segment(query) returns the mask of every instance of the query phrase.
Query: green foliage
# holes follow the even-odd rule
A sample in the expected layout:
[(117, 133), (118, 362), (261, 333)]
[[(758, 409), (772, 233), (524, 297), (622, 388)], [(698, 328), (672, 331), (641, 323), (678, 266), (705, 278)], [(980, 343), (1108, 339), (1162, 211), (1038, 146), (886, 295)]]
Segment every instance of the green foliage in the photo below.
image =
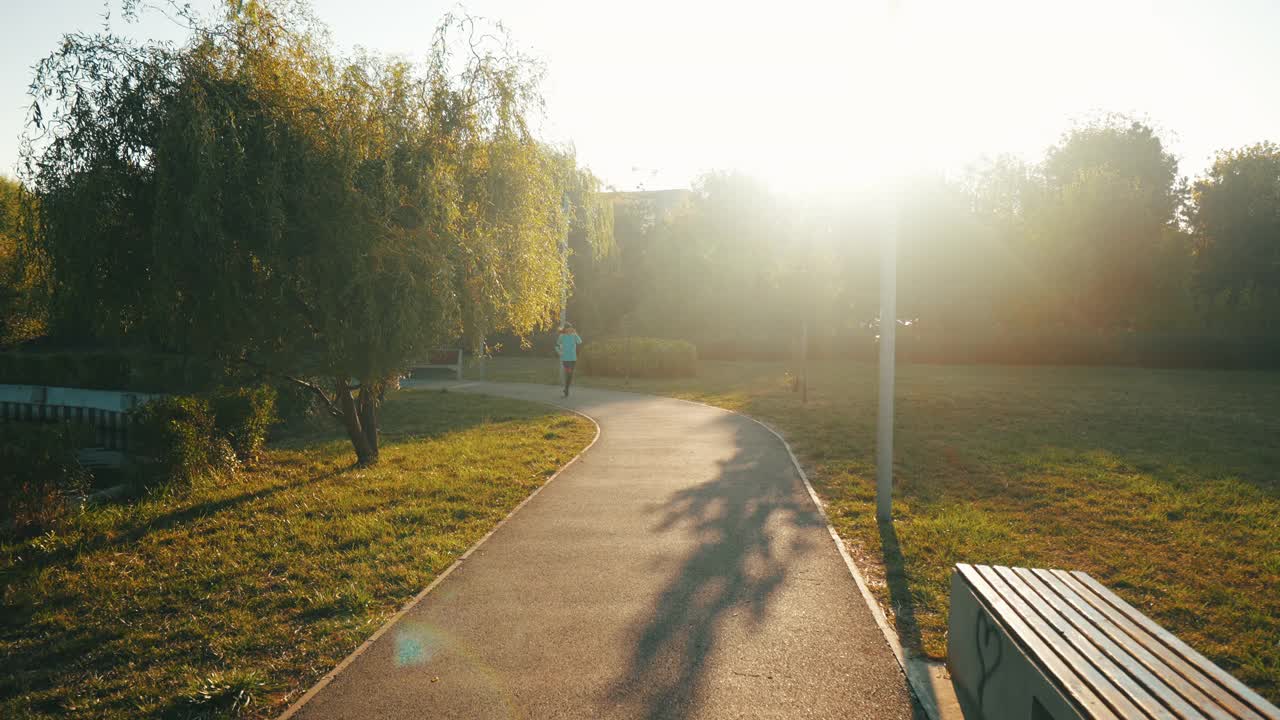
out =
[(1223, 151), (1219, 154), (1206, 177), (1195, 183), (1193, 190), (1195, 205), (1191, 217), (1195, 233), (1195, 263), (1197, 284), (1206, 296), (1215, 322), (1274, 333), (1280, 329), (1280, 147), (1274, 143), (1261, 143), (1239, 149)]
[(577, 369), (584, 374), (595, 376), (667, 378), (695, 376), (697, 369), (697, 352), (694, 344), (684, 341), (645, 337), (623, 337), (585, 343), (580, 351)]
[(795, 318), (785, 319), (778, 298), (779, 273), (789, 269), (787, 219), (781, 201), (758, 182), (741, 175), (709, 175), (700, 182), (688, 205), (652, 226), (645, 266), (641, 270), (644, 290), (634, 313), (638, 332), (696, 340), (774, 334)]
[(322, 413), (314, 393), (302, 386), (292, 382), (285, 381), (271, 384), (276, 395), (275, 410), (278, 421), (277, 428), (287, 430), (301, 427), (320, 418)]
[(69, 513), (70, 501), (73, 495), (84, 491), (88, 484), (90, 474), (77, 462), (75, 432), (70, 426), (58, 423), (0, 423), (0, 535), (24, 535), (53, 527)]
[(198, 395), (172, 395), (152, 400), (134, 411), (130, 452), (136, 458), (138, 484), (144, 489), (155, 487), (182, 490), (209, 473), (227, 469), (239, 463), (250, 463), (256, 460), (263, 449), (268, 432), (276, 420), (275, 407), (277, 392), (272, 386), (260, 385), (249, 387), (225, 387)]
[(134, 425), (131, 431), (131, 453), (137, 456), (136, 481), (141, 489), (183, 490), (210, 473), (226, 467), (233, 454), (225, 438), (218, 432), (210, 403), (206, 398), (194, 396), (166, 396), (147, 403), (134, 412)]
[[(1002, 156), (957, 181), (915, 177), (897, 199), (897, 299), (901, 353), (932, 362), (1067, 362), (1206, 367), (1274, 367), (1278, 363), (1272, 340), (1280, 335), (1280, 276), (1275, 276), (1280, 220), (1280, 151), (1266, 144), (1224, 154), (1215, 170), (1190, 196), (1160, 135), (1149, 124), (1109, 115), (1071, 131), (1036, 164)], [(795, 359), (807, 325), (810, 355), (874, 358), (879, 320), (880, 252), (893, 197), (789, 198), (741, 175), (717, 174), (705, 177), (677, 203), (659, 193), (622, 193), (615, 196), (614, 253), (595, 263), (575, 261), (575, 291), (569, 314), (587, 337), (642, 334), (688, 339), (697, 344), (701, 357)]]
[(339, 56), (301, 2), (228, 2), (223, 18), (210, 24), (187, 12), (195, 31), (186, 46), (137, 45), (114, 35), (72, 36), (36, 69), (34, 122), (49, 138), (26, 158), (27, 174), (43, 202), (31, 246), (49, 259), (55, 333), (111, 339), (258, 368), (275, 376), (320, 377), (328, 411), (345, 423), (361, 462), (377, 460), (377, 401), (396, 374), (431, 348), (461, 337), (474, 345), (497, 329), (523, 335), (550, 324), (559, 306), (565, 264), (558, 246), (570, 222), (599, 245), (608, 217), (593, 208), (594, 179), (577, 169), (572, 155), (550, 148), (531, 131), (540, 71), (502, 32), (467, 17), (448, 17), (436, 33), (426, 65), (365, 55)]
[(153, 393), (195, 392), (209, 388), (221, 379), (221, 369), (212, 363), (185, 356), (130, 352), (18, 352), (0, 353), (0, 383), (23, 384)]
[(270, 428), (277, 421), (275, 412), (277, 393), (272, 386), (264, 385), (244, 388), (223, 388), (210, 393), (209, 400), (216, 428), (228, 441), (236, 456), (242, 463), (256, 460), (264, 445)]
[[(1133, 332), (1166, 332), (1186, 329), (1191, 309), (1187, 293), (1189, 244), (1177, 224), (1184, 193), (1176, 172), (1176, 162), (1152, 128), (1124, 117), (1110, 116), (1071, 131), (1036, 166), (1001, 157), (974, 172), (963, 184), (917, 182), (903, 204), (899, 250), (899, 317), (920, 320), (919, 332), (931, 335), (933, 341), (966, 345), (1003, 336), (1051, 335), (1120, 337)], [(878, 305), (872, 295), (865, 302)]]
[(1066, 134), (1058, 145), (1050, 149), (1041, 168), (1047, 185), (1053, 191), (1070, 187), (1085, 176), (1103, 171), (1127, 182), (1129, 192), (1136, 193), (1132, 204), (1146, 215), (1167, 223), (1173, 221), (1182, 203), (1185, 190), (1177, 175), (1177, 160), (1165, 147), (1157, 132), (1149, 124), (1118, 114), (1111, 114), (1085, 124)]
[(1174, 254), (1186, 254), (1188, 250), (1175, 228), (1184, 194), (1176, 175), (1176, 161), (1150, 127), (1124, 118), (1109, 118), (1070, 133), (1058, 147), (1052, 148), (1044, 164), (1043, 205), (1031, 211), (1033, 266), (1041, 275), (1045, 301), (1053, 307), (1050, 318), (1066, 327), (1116, 332), (1142, 329), (1150, 314), (1146, 309), (1169, 300), (1157, 291), (1160, 278), (1174, 270), (1165, 260), (1171, 257), (1169, 245), (1175, 245)]
[(38, 291), (39, 263), (28, 253), (23, 253), (20, 239), (26, 231), (34, 198), (16, 181), (0, 175), (0, 348), (38, 337), (44, 330), (44, 304)]

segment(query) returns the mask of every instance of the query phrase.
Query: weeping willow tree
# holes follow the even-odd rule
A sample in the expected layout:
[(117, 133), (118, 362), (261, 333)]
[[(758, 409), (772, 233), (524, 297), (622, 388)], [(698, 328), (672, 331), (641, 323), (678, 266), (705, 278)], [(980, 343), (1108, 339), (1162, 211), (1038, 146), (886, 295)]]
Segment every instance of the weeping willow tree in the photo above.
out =
[[(377, 405), (403, 368), (443, 342), (478, 339), (497, 329), (525, 335), (553, 321), (560, 301), (564, 259), (558, 248), (576, 209), (563, 203), (581, 184), (571, 153), (551, 149), (530, 128), (539, 108), (539, 65), (515, 51), (501, 28), (482, 28), (470, 17), (448, 17), (435, 32), (426, 64), (370, 56), (340, 57), (322, 29), (299, 3), (229, 0), (222, 15), (211, 24), (183, 12), (194, 33), (187, 45), (135, 44), (110, 34), (71, 35), (35, 71), (31, 137), (26, 145), (26, 174), (42, 203), (30, 244), (47, 259), (55, 330), (211, 357), (277, 374), (308, 388), (346, 429), (361, 464), (377, 462)], [(595, 202), (578, 192), (578, 205)]]
[(39, 337), (44, 331), (42, 298), (38, 294), (40, 270), (38, 259), (25, 256), (21, 251), (20, 238), (27, 233), (26, 224), (33, 216), (32, 197), (18, 181), (0, 174), (0, 348)]

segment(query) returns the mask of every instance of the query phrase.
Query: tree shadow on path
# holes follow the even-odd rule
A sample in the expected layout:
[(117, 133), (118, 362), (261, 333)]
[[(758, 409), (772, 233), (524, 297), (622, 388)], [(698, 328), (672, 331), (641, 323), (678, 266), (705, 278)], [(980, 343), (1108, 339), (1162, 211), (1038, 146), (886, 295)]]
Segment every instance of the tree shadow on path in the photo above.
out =
[(660, 595), (652, 617), (638, 629), (635, 647), (623, 679), (611, 689), (610, 700), (621, 703), (641, 702), (647, 719), (686, 717), (696, 708), (702, 695), (708, 659), (714, 652), (726, 619), (738, 614), (754, 625), (763, 622), (773, 596), (784, 581), (790, 561), (810, 550), (809, 544), (794, 536), (786, 540), (787, 527), (822, 527), (821, 517), (802, 490), (785, 454), (761, 435), (738, 428), (734, 434), (735, 453), (721, 462), (716, 478), (673, 494), (668, 502), (654, 511), (661, 514), (654, 534), (682, 531), (700, 539)]

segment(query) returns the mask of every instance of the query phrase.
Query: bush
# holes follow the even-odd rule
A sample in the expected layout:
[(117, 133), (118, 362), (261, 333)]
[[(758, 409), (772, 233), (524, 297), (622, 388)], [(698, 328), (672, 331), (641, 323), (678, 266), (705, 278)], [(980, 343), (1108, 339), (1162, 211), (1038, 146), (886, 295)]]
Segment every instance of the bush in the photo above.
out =
[(608, 339), (584, 344), (579, 353), (578, 370), (587, 375), (620, 377), (624, 376), (657, 378), (688, 377), (696, 374), (697, 351), (694, 345), (686, 341), (654, 338), (633, 337)]
[(69, 425), (60, 423), (1, 423), (0, 428), (0, 531), (7, 535), (23, 535), (43, 530), (55, 524), (69, 512), (69, 498), (87, 489), (90, 475), (77, 461), (74, 431)]
[(180, 488), (188, 486), (200, 477), (227, 465), (231, 451), (226, 440), (218, 433), (209, 401), (201, 397), (187, 396), (167, 396), (147, 403), (133, 413), (135, 421), (131, 443), (131, 452), (139, 458), (136, 480), (144, 490), (155, 487)]
[(227, 440), (240, 462), (251, 462), (256, 459), (266, 440), (267, 434), (276, 419), (275, 413), (277, 393), (274, 388), (264, 385), (250, 388), (226, 388), (215, 391), (209, 396), (215, 427)]
[(275, 404), (278, 423), (277, 429), (287, 432), (303, 427), (317, 419), (321, 413), (319, 404), (315, 395), (309, 390), (293, 382), (286, 381), (273, 384), (276, 394)]
[(136, 352), (91, 351), (29, 352), (0, 352), (0, 383), (49, 386), (151, 393), (182, 393), (197, 392), (213, 386), (219, 379), (219, 370), (214, 364), (183, 356)]
[(701, 341), (699, 345), (700, 355), (703, 359), (735, 361), (739, 360), (762, 361), (784, 361), (794, 359), (799, 349), (798, 339), (749, 337), (738, 337), (734, 338), (718, 338)]

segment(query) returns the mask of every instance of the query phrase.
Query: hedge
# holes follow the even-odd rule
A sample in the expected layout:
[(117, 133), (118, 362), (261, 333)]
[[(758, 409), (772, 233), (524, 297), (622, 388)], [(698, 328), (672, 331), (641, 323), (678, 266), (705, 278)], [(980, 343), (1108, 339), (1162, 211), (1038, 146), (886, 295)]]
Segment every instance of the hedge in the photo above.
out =
[[(1103, 366), (1120, 366), (1161, 368), (1248, 369), (1280, 369), (1280, 337), (1255, 337), (1227, 335), (1130, 333), (1113, 335), (1064, 333), (956, 334), (945, 335), (899, 329), (896, 341), (896, 353), (899, 363)], [(732, 361), (751, 360), (792, 362), (798, 358), (798, 338), (752, 338), (718, 338), (699, 343), (699, 354), (703, 359)], [(846, 360), (877, 363), (879, 346), (872, 332), (834, 336), (812, 336), (808, 356), (814, 360)]]
[(64, 352), (14, 352), (0, 353), (0, 384), (18, 384), (151, 393), (172, 393), (195, 392), (214, 386), (221, 378), (221, 370), (213, 364), (186, 356), (129, 352)]
[(1129, 334), (1109, 335), (1043, 333), (998, 337), (948, 337), (910, 336), (897, 344), (899, 358), (906, 362), (1035, 365), (1096, 366), (1122, 366), (1156, 368), (1250, 369), (1280, 369), (1280, 338), (1266, 338), (1234, 336)]
[(585, 375), (621, 377), (625, 376), (659, 378), (686, 377), (696, 375), (697, 353), (695, 346), (687, 341), (640, 337), (616, 338), (586, 343), (580, 348), (577, 368)]
[(77, 461), (75, 429), (64, 423), (28, 423), (0, 422), (0, 535), (24, 535), (42, 531), (55, 524), (70, 512), (69, 501), (72, 496), (84, 492), (91, 476)]

